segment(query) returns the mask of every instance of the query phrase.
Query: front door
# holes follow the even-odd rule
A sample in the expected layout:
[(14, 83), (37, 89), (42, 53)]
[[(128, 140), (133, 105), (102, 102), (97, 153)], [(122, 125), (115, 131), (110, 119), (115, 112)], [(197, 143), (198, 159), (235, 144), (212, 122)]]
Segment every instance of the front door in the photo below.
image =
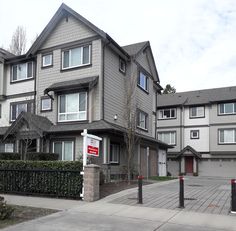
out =
[(193, 173), (193, 157), (191, 156), (187, 157), (185, 157), (185, 162), (186, 170), (186, 174), (188, 174), (192, 175)]
[(165, 176), (167, 175), (166, 162), (166, 151), (162, 150), (159, 150), (158, 155), (158, 170), (159, 176)]

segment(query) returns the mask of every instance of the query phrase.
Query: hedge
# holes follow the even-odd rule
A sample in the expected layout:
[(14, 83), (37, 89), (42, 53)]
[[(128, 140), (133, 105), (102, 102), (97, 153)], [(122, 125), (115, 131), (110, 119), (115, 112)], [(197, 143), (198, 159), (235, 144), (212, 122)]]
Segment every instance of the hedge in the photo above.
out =
[(42, 195), (58, 197), (75, 198), (79, 198), (81, 193), (82, 185), (82, 177), (79, 172), (82, 171), (82, 163), (78, 161), (15, 161), (11, 160), (7, 161), (0, 160), (0, 192), (9, 193), (23, 194), (30, 195)]
[(32, 153), (28, 153), (26, 154), (26, 158), (27, 160), (42, 161), (54, 161), (58, 160), (59, 156), (59, 154), (53, 153), (36, 152), (35, 152), (30, 152)]
[(21, 159), (21, 155), (18, 153), (6, 152), (2, 152), (4, 153), (0, 153), (0, 160), (20, 160)]

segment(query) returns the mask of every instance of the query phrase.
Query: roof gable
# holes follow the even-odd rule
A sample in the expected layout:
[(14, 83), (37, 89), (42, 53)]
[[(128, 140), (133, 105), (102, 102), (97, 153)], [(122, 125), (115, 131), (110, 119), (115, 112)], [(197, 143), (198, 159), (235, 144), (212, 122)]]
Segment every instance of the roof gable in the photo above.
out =
[(100, 36), (105, 39), (106, 37), (106, 33), (101, 30), (94, 25), (82, 16), (63, 3), (62, 3), (58, 10), (57, 11), (44, 29), (38, 37), (27, 53), (27, 55), (35, 54), (40, 47), (41, 47), (48, 38), (58, 24), (59, 23), (60, 23), (62, 19), (69, 16), (72, 18), (74, 18), (79, 21), (84, 25), (90, 29), (92, 31)]
[(187, 146), (183, 149), (182, 150), (176, 157), (177, 158), (183, 156), (193, 155), (194, 156), (198, 158), (201, 158), (201, 154), (195, 150), (195, 149), (188, 145), (189, 146)]

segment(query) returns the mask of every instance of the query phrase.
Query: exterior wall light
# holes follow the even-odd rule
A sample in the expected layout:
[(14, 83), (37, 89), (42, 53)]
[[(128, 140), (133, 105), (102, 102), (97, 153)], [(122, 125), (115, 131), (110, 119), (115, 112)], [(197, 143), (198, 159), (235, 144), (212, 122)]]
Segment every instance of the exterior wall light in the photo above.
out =
[(117, 114), (114, 115), (114, 120), (117, 120), (118, 118)]

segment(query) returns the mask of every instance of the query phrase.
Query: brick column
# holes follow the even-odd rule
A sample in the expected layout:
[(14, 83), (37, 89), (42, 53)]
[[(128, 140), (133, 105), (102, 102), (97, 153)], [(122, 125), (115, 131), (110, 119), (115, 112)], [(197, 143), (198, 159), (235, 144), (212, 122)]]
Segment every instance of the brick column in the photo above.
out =
[(92, 164), (84, 167), (84, 201), (91, 202), (99, 199), (100, 195), (99, 193), (100, 167), (97, 165)]

